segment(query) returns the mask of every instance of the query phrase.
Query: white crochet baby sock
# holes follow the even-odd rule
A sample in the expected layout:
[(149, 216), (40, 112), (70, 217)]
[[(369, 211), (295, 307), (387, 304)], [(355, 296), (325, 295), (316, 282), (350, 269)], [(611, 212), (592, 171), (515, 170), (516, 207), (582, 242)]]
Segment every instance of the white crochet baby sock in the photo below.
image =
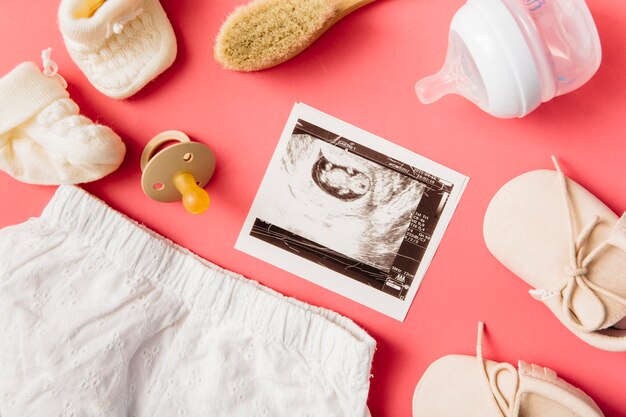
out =
[(124, 158), (125, 147), (120, 138), (110, 128), (96, 124), (84, 116), (79, 115), (79, 108), (66, 91), (66, 83), (56, 72), (57, 68), (55, 63), (49, 59), (50, 49), (41, 54), (44, 61), (43, 74), (33, 62), (24, 62), (0, 79), (0, 169), (22, 182), (47, 185), (84, 183), (99, 179), (117, 169)]
[(106, 0), (91, 17), (77, 17), (87, 0), (61, 0), (58, 16), (61, 32), (70, 55), (95, 88), (111, 98), (121, 99), (131, 96), (168, 68), (175, 60), (177, 49), (175, 36), (171, 24), (158, 0)]

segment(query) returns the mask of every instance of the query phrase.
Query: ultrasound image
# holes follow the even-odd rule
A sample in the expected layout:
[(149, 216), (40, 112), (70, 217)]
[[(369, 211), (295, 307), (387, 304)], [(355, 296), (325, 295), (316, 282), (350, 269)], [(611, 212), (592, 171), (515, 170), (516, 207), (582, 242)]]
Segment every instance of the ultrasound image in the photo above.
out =
[(272, 202), (267, 201), (257, 214), (260, 219), (358, 261), (382, 271), (389, 272), (408, 228), (412, 215), (416, 210), (425, 189), (420, 182), (313, 136), (299, 133), (292, 135), (280, 165), (280, 176), (272, 180)]

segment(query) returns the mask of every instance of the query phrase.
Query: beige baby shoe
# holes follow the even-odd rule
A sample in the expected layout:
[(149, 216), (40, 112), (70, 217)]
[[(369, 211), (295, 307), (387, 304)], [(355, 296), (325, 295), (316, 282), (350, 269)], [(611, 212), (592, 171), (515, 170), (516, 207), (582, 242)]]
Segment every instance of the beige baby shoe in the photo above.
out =
[(413, 417), (584, 417), (602, 417), (603, 413), (591, 398), (582, 391), (561, 379), (552, 370), (520, 361), (516, 370), (510, 363), (499, 363), (482, 358), (482, 343), (483, 323), (479, 323), (479, 330), (476, 357), (461, 355), (452, 355), (446, 356), (432, 363), (422, 377), (416, 388), (413, 399)]
[(60, 28), (70, 55), (95, 88), (111, 98), (122, 99), (131, 96), (164, 71), (174, 62), (177, 50), (175, 35), (171, 25), (163, 9), (158, 0), (61, 0), (58, 16)]
[(488, 248), (499, 261), (534, 288), (529, 293), (536, 299), (542, 302), (576, 335), (593, 346), (609, 351), (626, 351), (626, 215), (619, 217), (586, 189), (564, 175), (554, 157), (556, 171), (538, 170), (521, 175), (503, 186), (493, 198), (486, 212), (484, 223), (484, 237)]
[(42, 53), (44, 64), (43, 73), (33, 62), (24, 62), (0, 79), (0, 169), (22, 182), (48, 185), (85, 183), (96, 180), (116, 170), (124, 159), (125, 147), (119, 136), (108, 127), (96, 124), (84, 116), (79, 115), (79, 107), (69, 97), (64, 79), (57, 74), (57, 66), (50, 58), (50, 48)]

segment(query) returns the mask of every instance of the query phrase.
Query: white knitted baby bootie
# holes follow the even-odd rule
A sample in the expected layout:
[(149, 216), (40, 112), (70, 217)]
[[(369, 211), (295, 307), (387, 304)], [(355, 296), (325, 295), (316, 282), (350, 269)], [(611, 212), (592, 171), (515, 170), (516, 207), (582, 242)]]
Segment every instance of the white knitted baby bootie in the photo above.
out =
[(50, 48), (42, 53), (44, 64), (43, 74), (33, 62), (26, 62), (19, 65), (9, 73), (0, 79), (0, 169), (22, 182), (37, 184), (73, 184), (94, 181), (116, 170), (124, 159), (125, 147), (120, 138), (110, 128), (95, 124), (86, 117), (79, 115), (79, 107), (68, 97), (65, 80), (57, 73), (57, 65), (49, 58)]
[(92, 85), (107, 96), (118, 99), (126, 98), (134, 94), (169, 67), (175, 60), (177, 49), (175, 36), (171, 24), (158, 0), (61, 0), (58, 16), (60, 28), (67, 48), (72, 58), (87, 77)]

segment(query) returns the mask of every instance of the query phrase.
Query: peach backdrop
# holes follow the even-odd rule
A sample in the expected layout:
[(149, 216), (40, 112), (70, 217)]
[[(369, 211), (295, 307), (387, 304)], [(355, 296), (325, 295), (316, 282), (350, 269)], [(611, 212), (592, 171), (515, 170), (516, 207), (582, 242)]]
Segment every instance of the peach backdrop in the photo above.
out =
[[(225, 16), (243, 0), (190, 1), (162, 0), (178, 37), (179, 55), (173, 67), (133, 98), (120, 102), (107, 98), (95, 90), (69, 58), (56, 23), (57, 1), (1, 0), (0, 5), (0, 72), (2, 76), (23, 60), (39, 61), (39, 51), (49, 46), (73, 97), (85, 114), (116, 129), (129, 149), (123, 166), (111, 176), (84, 187), (115, 208), (217, 264), (243, 274), (285, 294), (342, 313), (366, 328), (378, 340), (369, 404), (374, 417), (410, 417), (413, 388), (430, 362), (449, 353), (473, 354), (477, 320), (486, 321), (485, 357), (515, 363), (519, 359), (548, 366), (592, 396), (608, 417), (626, 416), (626, 354), (607, 353), (585, 345), (558, 323), (545, 307), (527, 296), (528, 286), (498, 263), (488, 252), (482, 240), (482, 218), (491, 197), (506, 181), (528, 170), (551, 167), (549, 156), (556, 153), (568, 175), (581, 183), (619, 213), (626, 209), (626, 5), (616, 0), (588, 0), (601, 36), (604, 58), (598, 74), (582, 89), (544, 105), (523, 120), (497, 120), (456, 96), (426, 107), (418, 102), (413, 92), (414, 81), (438, 69), (444, 58), (450, 18), (464, 1), (379, 0), (344, 20), (297, 58), (271, 70), (250, 74), (227, 72), (212, 60), (213, 40)], [(233, 247), (292, 106), (299, 100), (459, 171), (472, 178), (405, 322), (400, 323), (240, 252)], [(217, 157), (217, 173), (207, 188), (214, 201), (210, 210), (199, 218), (186, 214), (180, 204), (163, 205), (150, 200), (141, 192), (139, 157), (145, 143), (156, 133), (176, 128), (211, 146)], [(0, 171), (0, 228), (39, 215), (55, 188), (21, 184)]]

